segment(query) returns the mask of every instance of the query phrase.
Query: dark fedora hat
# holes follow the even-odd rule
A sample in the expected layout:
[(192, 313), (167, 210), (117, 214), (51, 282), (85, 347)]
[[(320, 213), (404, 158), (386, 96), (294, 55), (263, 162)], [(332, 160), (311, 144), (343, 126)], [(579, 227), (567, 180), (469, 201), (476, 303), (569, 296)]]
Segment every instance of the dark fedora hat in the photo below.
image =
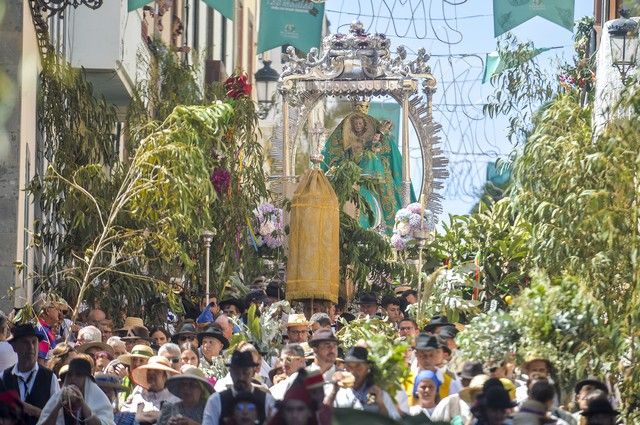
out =
[(249, 305), (254, 302), (258, 304), (264, 303), (268, 303), (270, 300), (266, 293), (262, 290), (255, 290), (250, 292), (245, 296), (244, 305)]
[(453, 324), (449, 322), (447, 317), (443, 315), (436, 315), (431, 318), (431, 319), (429, 323), (425, 326), (423, 330), (427, 332), (433, 333), (436, 328), (449, 325), (450, 326), (454, 326)]
[(484, 373), (483, 363), (479, 361), (466, 361), (463, 365), (458, 375), (464, 379), (471, 379), (476, 376)]
[(313, 333), (311, 338), (308, 343), (310, 347), (316, 347), (319, 343), (324, 342), (333, 342), (338, 343), (338, 340), (330, 329), (322, 329), (322, 328)]
[(35, 327), (31, 324), (19, 324), (14, 327), (12, 331), (12, 337), (8, 340), (10, 343), (16, 341), (21, 338), (28, 337), (36, 337), (40, 342), (44, 339), (43, 335), (37, 332)]
[(441, 348), (441, 344), (436, 336), (427, 334), (423, 332), (419, 334), (416, 340), (416, 344), (415, 349), (418, 350), (426, 350), (439, 349)]
[(243, 301), (239, 299), (235, 298), (229, 298), (219, 302), (220, 309), (224, 309), (224, 307), (230, 305), (234, 305), (242, 315), (245, 311), (245, 305)]
[(495, 409), (508, 409), (517, 406), (517, 404), (511, 400), (508, 393), (501, 384), (500, 386), (491, 386), (484, 390), (484, 396), (485, 404), (488, 408)]
[(95, 382), (95, 378), (93, 377), (92, 370), (92, 366), (89, 361), (85, 359), (80, 357), (76, 357), (71, 360), (68, 365), (68, 369), (67, 376), (70, 374), (74, 375), (84, 376), (90, 379)]
[(582, 380), (577, 383), (574, 390), (576, 395), (580, 392), (583, 387), (589, 385), (604, 392), (608, 394), (609, 390), (604, 382), (601, 381), (594, 377), (589, 377)]
[(350, 348), (344, 360), (345, 363), (369, 363), (368, 356), (368, 351), (365, 347), (355, 346)]
[(202, 341), (204, 337), (212, 337), (217, 339), (221, 342), (223, 346), (223, 350), (229, 348), (229, 342), (227, 338), (223, 334), (222, 330), (214, 326), (210, 326), (203, 331), (202, 331), (197, 334), (198, 341), (200, 346), (202, 345)]
[(243, 368), (256, 367), (259, 365), (253, 361), (253, 357), (251, 352), (247, 351), (234, 351), (232, 354), (231, 359), (227, 366), (232, 367), (238, 367)]
[(589, 402), (585, 411), (581, 412), (581, 415), (587, 417), (597, 415), (601, 415), (616, 416), (620, 414), (620, 412), (614, 409), (611, 404), (607, 399), (601, 398), (595, 398)]
[(369, 293), (365, 293), (360, 296), (358, 300), (358, 304), (363, 305), (378, 305), (378, 301), (376, 296), (374, 295), (376, 294)]
[(441, 327), (438, 331), (438, 335), (442, 338), (453, 339), (457, 336), (458, 332), (454, 325), (448, 325)]
[(198, 333), (196, 327), (191, 323), (185, 323), (180, 327), (178, 332), (173, 335), (172, 334), (171, 340), (172, 342), (177, 343), (179, 339), (181, 336), (190, 335), (196, 337)]

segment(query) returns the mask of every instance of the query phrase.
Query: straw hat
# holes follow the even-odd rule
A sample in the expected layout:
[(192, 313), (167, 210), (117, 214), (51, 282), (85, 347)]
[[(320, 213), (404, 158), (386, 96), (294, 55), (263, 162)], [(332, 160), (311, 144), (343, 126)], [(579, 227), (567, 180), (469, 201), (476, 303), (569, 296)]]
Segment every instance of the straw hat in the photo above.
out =
[(464, 387), (459, 393), (460, 398), (466, 402), (471, 405), (475, 402), (476, 395), (482, 392), (484, 383), (490, 378), (489, 376), (484, 374), (480, 374), (473, 377), (468, 387)]
[(169, 377), (166, 383), (166, 387), (171, 393), (180, 398), (181, 396), (179, 389), (181, 383), (186, 381), (192, 383), (199, 384), (204, 392), (203, 397), (206, 400), (214, 392), (214, 388), (208, 380), (202, 370), (192, 365), (184, 365), (181, 369), (181, 374)]
[(307, 320), (304, 314), (289, 314), (288, 316), (287, 323), (287, 327), (302, 326), (309, 326), (310, 324)]
[(118, 360), (122, 363), (129, 366), (130, 365), (130, 361), (132, 357), (139, 358), (150, 359), (154, 354), (153, 349), (149, 346), (142, 344), (138, 344), (140, 345), (135, 345), (132, 349), (130, 353), (125, 354), (118, 357)]
[(394, 293), (397, 297), (398, 296), (402, 295), (403, 292), (413, 289), (411, 286), (405, 285), (401, 285), (394, 288)]
[(149, 358), (148, 363), (135, 369), (131, 372), (134, 383), (148, 390), (147, 371), (150, 370), (164, 371), (165, 372), (172, 375), (178, 374), (179, 372), (173, 369), (169, 360), (162, 356), (153, 356)]
[(142, 318), (136, 317), (126, 317), (124, 324), (122, 328), (116, 330), (115, 333), (120, 334), (124, 334), (122, 335), (118, 335), (121, 336), (125, 336), (128, 330), (133, 328), (136, 327), (144, 327), (144, 322)]

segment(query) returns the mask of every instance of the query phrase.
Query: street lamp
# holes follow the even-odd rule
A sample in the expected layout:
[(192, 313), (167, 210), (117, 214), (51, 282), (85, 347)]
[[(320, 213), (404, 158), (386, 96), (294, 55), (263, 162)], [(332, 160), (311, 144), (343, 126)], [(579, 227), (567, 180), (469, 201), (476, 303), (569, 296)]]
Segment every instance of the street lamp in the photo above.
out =
[(271, 67), (272, 61), (264, 59), (263, 64), (264, 66), (255, 73), (255, 77), (258, 102), (258, 109), (257, 114), (260, 119), (265, 119), (274, 103), (274, 97), (276, 90), (278, 81), (280, 77), (279, 73)]
[(206, 302), (208, 305), (210, 297), (210, 250), (211, 244), (215, 235), (215, 230), (213, 231), (206, 230), (202, 233), (202, 237), (205, 248), (206, 260)]
[(624, 9), (620, 11), (621, 17), (615, 20), (609, 24), (608, 31), (610, 37), (612, 64), (617, 68), (621, 75), (623, 83), (626, 84), (628, 79), (627, 75), (629, 71), (637, 66), (637, 54), (639, 41), (638, 28), (639, 26), (637, 22), (629, 18), (629, 11)]

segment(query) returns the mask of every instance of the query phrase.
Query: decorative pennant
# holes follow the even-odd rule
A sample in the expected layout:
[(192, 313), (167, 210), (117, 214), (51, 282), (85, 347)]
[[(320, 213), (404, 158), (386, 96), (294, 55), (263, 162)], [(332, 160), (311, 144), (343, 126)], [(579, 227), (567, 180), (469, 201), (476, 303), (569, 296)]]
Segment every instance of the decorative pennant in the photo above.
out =
[(493, 0), (494, 28), (494, 35), (497, 37), (536, 16), (540, 16), (573, 32), (575, 0)]
[(152, 2), (152, 0), (128, 0), (128, 12), (138, 9)]
[(322, 26), (324, 18), (324, 4), (297, 0), (261, 0), (260, 21), (257, 54), (284, 45), (291, 45), (306, 53), (313, 47), (319, 47), (321, 39)]
[(208, 6), (215, 10), (219, 12), (226, 18), (232, 20), (234, 19), (234, 12), (235, 0), (203, 0)]

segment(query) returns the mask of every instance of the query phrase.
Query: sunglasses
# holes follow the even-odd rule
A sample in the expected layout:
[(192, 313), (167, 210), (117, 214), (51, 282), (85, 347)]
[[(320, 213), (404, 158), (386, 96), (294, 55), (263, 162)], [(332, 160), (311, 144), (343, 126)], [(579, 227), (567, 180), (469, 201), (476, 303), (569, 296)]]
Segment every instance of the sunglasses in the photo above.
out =
[(291, 363), (296, 360), (304, 358), (305, 357), (297, 356), (282, 356), (281, 359), (284, 363)]
[(173, 357), (168, 359), (171, 363), (176, 364), (180, 362), (180, 358)]
[(236, 411), (247, 411), (251, 412), (256, 410), (256, 406), (252, 403), (238, 403), (235, 408)]

